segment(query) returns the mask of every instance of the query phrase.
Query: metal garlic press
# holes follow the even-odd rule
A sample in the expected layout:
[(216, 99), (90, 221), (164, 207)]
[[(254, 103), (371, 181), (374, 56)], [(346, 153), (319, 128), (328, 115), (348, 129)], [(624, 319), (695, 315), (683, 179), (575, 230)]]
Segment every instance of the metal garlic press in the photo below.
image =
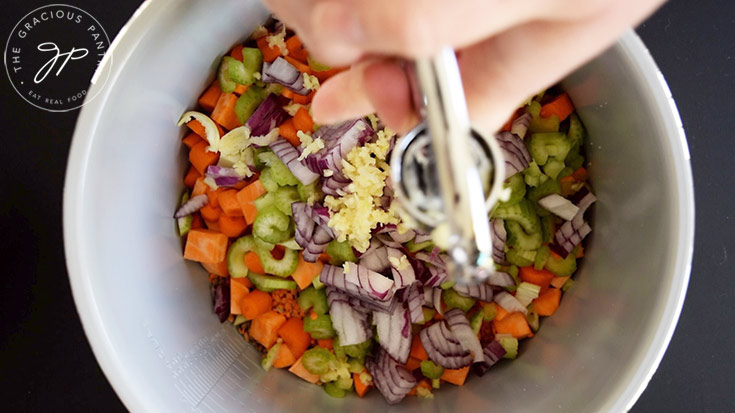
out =
[(494, 139), (471, 126), (457, 60), (453, 49), (445, 48), (436, 56), (408, 63), (407, 71), (414, 95), (414, 104), (424, 120), (398, 141), (391, 157), (391, 180), (402, 214), (431, 232), (435, 239), (441, 238), (451, 259), (448, 270), (457, 283), (479, 282), (494, 270), (491, 234), (488, 212), (497, 201), (501, 191), (505, 172), (504, 162), (500, 148)]

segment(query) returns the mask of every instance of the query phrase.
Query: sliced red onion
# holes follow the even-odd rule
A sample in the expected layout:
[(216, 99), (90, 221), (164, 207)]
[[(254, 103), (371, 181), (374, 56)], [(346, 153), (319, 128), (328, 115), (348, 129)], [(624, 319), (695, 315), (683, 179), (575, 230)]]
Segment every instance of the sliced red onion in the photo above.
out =
[(479, 283), (475, 284), (455, 284), (452, 288), (456, 291), (461, 295), (467, 297), (475, 298), (479, 300), (487, 302), (491, 302), (493, 298), (493, 290), (491, 286), (485, 283)]
[(507, 292), (503, 291), (495, 295), (494, 301), (504, 309), (510, 313), (515, 312), (521, 312), (525, 315), (527, 311), (526, 307), (521, 304), (515, 297)]
[(406, 292), (404, 301), (406, 302), (410, 317), (412, 323), (421, 323), (425, 322), (423, 313), (424, 295), (423, 289), (418, 283), (414, 283), (405, 288)]
[(558, 194), (550, 194), (538, 200), (538, 205), (550, 212), (568, 221), (574, 218), (579, 210), (579, 208), (567, 199)]
[(245, 178), (244, 176), (240, 176), (233, 168), (227, 167), (222, 167), (213, 165), (209, 165), (206, 171), (205, 176), (213, 179), (217, 186), (224, 187), (232, 187)]
[(340, 345), (344, 346), (358, 344), (364, 342), (372, 337), (372, 330), (369, 325), (366, 313), (354, 310), (349, 302), (349, 297), (333, 288), (327, 287), (327, 297), (329, 304), (329, 312), (333, 326), (340, 340)]
[(471, 365), (473, 358), (470, 352), (464, 349), (452, 332), (447, 326), (445, 321), (440, 321), (422, 330), (419, 334), (420, 340), (426, 351), (429, 358), (434, 362), (445, 368), (456, 369)]
[(484, 359), (482, 363), (477, 363), (473, 366), (475, 371), (478, 376), (482, 376), (505, 355), (506, 352), (502, 345), (497, 341), (493, 340), (484, 347), (483, 350)]
[(343, 196), (346, 192), (349, 183), (340, 182), (332, 177), (328, 177), (323, 179), (322, 186), (322, 191), (325, 195), (329, 195), (337, 197)]
[(507, 239), (507, 232), (505, 228), (503, 219), (491, 219), (491, 235), (493, 246), (493, 259), (497, 264), (502, 265), (506, 264), (505, 253), (505, 246)]
[(209, 201), (208, 196), (204, 194), (200, 194), (191, 198), (180, 207), (174, 214), (174, 218), (178, 219), (192, 214), (196, 212), (206, 205)]
[(367, 313), (372, 312), (370, 311), (377, 312), (392, 313), (394, 309), (398, 304), (398, 300), (394, 298), (386, 302), (374, 300), (370, 300), (361, 298), (354, 297), (350, 297), (350, 303), (355, 310)]
[(393, 297), (394, 292), (393, 287), (393, 281), (360, 265), (349, 263), (350, 272), (346, 274), (342, 268), (329, 265), (325, 265), (320, 275), (320, 281), (326, 285), (334, 287), (342, 292), (366, 302), (374, 303), (383, 308), (392, 305), (389, 302)]
[(440, 249), (435, 246), (431, 253), (427, 253), (422, 251), (415, 253), (415, 259), (423, 261), (439, 268), (446, 269), (449, 261), (449, 257), (445, 254), (440, 254)]
[(320, 256), (326, 249), (328, 244), (332, 239), (330, 233), (320, 226), (315, 226), (312, 237), (303, 248), (303, 259), (308, 262), (316, 262)]
[(394, 241), (403, 244), (415, 238), (416, 234), (415, 230), (408, 230), (402, 234), (399, 233), (398, 230), (393, 231), (387, 232)]
[(334, 173), (331, 178), (345, 183), (346, 179), (342, 173), (342, 160), (353, 148), (366, 142), (374, 135), (374, 131), (364, 119), (360, 118), (353, 120), (344, 122), (334, 125), (322, 126), (312, 135), (314, 139), (320, 138), (324, 141), (325, 147), (317, 153), (308, 155), (305, 159), (305, 163), (313, 172), (321, 174), (324, 169), (330, 170)]
[(505, 287), (515, 286), (515, 281), (509, 274), (504, 272), (494, 271), (489, 274), (486, 280), (487, 283), (494, 286)]
[(295, 93), (302, 95), (307, 95), (312, 91), (304, 86), (303, 77), (302, 73), (294, 66), (283, 58), (279, 56), (272, 63), (266, 62), (263, 63), (263, 70), (261, 76), (261, 80), (266, 83), (279, 83)]
[(444, 313), (442, 305), (442, 289), (440, 288), (433, 288), (432, 293), (432, 303), (437, 313), (438, 313), (443, 316)]
[(393, 239), (388, 233), (385, 233), (381, 234), (376, 234), (373, 236), (380, 240), (383, 244), (394, 249), (402, 248), (402, 244), (394, 240)]
[(420, 231), (416, 230), (415, 233), (414, 242), (415, 244), (419, 244), (427, 241), (431, 241), (432, 239), (430, 234)]
[(281, 106), (277, 97), (273, 94), (269, 94), (264, 101), (260, 104), (247, 121), (246, 124), (250, 129), (251, 135), (255, 136), (266, 135), (273, 129), (285, 121), (289, 115)]
[(302, 162), (298, 160), (299, 153), (287, 140), (280, 138), (268, 145), (271, 149), (301, 183), (305, 185), (310, 184), (319, 178), (319, 175), (308, 169)]
[(307, 211), (307, 204), (302, 202), (295, 203), (292, 203), (291, 208), (295, 223), (295, 240), (302, 248), (306, 248), (312, 237), (316, 224)]
[(436, 287), (440, 285), (444, 282), (448, 280), (448, 274), (447, 270), (436, 266), (432, 266), (427, 269), (430, 275), (428, 280), (424, 282), (424, 285), (431, 287)]
[(405, 364), (408, 360), (411, 347), (411, 324), (408, 310), (401, 306), (397, 306), (391, 314), (379, 312), (373, 313), (373, 323), (376, 325), (378, 337), (380, 338), (380, 346), (400, 363)]
[(382, 272), (391, 266), (390, 262), (388, 259), (388, 254), (387, 250), (385, 246), (381, 246), (371, 251), (366, 251), (360, 258), (360, 265), (364, 266), (368, 269), (379, 273)]
[(434, 288), (426, 286), (422, 286), (423, 290), (423, 296), (424, 298), (423, 305), (428, 306), (433, 306), (433, 294)]
[(372, 376), (374, 384), (389, 404), (395, 404), (401, 401), (415, 386), (417, 382), (416, 378), (403, 366), (399, 364), (386, 352), (382, 348), (378, 350), (376, 358), (368, 358), (365, 363), (365, 367)]
[(506, 165), (506, 179), (511, 176), (527, 168), (532, 160), (531, 156), (522, 140), (517, 136), (512, 133), (506, 131), (498, 134), (496, 136), (498, 143), (502, 150)]
[(565, 258), (578, 245), (591, 231), (591, 227), (584, 220), (584, 212), (596, 201), (596, 197), (585, 188), (577, 193), (580, 198), (576, 205), (579, 209), (571, 221), (564, 222), (554, 235), (555, 243), (563, 250), (564, 254), (560, 254)]
[(474, 363), (480, 363), (484, 361), (484, 357), (483, 350), (478, 337), (474, 332), (465, 314), (462, 310), (456, 308), (446, 312), (444, 318), (452, 333), (457, 339), (463, 349), (469, 351), (472, 355)]
[(230, 313), (230, 288), (228, 284), (224, 283), (220, 283), (212, 287), (213, 308), (215, 313), (218, 317), (221, 323), (225, 321), (229, 317)]
[(386, 248), (388, 260), (390, 264), (394, 282), (395, 282), (397, 288), (402, 288), (412, 284), (416, 281), (415, 273), (413, 268), (408, 261), (407, 258), (403, 259), (405, 266), (401, 267), (395, 265), (395, 262), (401, 262), (402, 258), (407, 256), (400, 250), (395, 248)]
[(513, 121), (511, 125), (511, 133), (517, 136), (521, 139), (524, 139), (529, 128), (532, 117), (531, 113), (525, 113), (520, 116)]

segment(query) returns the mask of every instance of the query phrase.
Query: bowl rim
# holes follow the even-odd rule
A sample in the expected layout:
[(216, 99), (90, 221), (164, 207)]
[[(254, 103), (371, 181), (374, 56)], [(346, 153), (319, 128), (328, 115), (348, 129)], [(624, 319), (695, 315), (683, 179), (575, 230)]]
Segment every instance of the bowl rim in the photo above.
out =
[[(115, 37), (109, 48), (108, 55), (115, 54), (116, 65), (112, 66), (111, 59), (104, 58), (97, 71), (110, 70), (107, 87), (92, 84), (91, 89), (97, 97), (83, 106), (78, 117), (70, 148), (65, 177), (63, 205), (63, 231), (66, 262), (74, 302), (86, 335), (96, 359), (114, 390), (128, 409), (135, 411), (145, 411), (156, 403), (152, 400), (144, 399), (143, 392), (136, 392), (134, 378), (127, 374), (99, 310), (100, 305), (94, 297), (91, 285), (92, 274), (89, 265), (77, 251), (83, 246), (79, 236), (79, 225), (84, 221), (79, 212), (85, 190), (84, 183), (90, 153), (100, 115), (120, 74), (126, 66), (126, 57), (131, 54), (146, 32), (145, 28), (175, 0), (145, 0)], [(675, 244), (676, 260), (671, 286), (665, 297), (664, 310), (642, 362), (637, 368), (628, 384), (614, 396), (610, 411), (629, 411), (642, 393), (659, 365), (671, 339), (679, 318), (685, 297), (691, 270), (694, 245), (694, 194), (689, 152), (684, 129), (677, 108), (665, 79), (643, 42), (633, 30), (629, 29), (617, 42), (638, 67), (661, 110), (661, 114), (672, 142), (669, 146), (676, 168), (679, 234)]]

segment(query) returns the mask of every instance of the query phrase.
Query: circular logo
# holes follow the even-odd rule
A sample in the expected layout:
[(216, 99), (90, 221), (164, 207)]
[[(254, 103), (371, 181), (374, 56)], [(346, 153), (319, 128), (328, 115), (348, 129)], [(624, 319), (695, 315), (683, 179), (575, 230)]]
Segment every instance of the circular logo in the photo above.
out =
[(25, 100), (37, 108), (53, 112), (63, 112), (78, 108), (95, 96), (87, 96), (91, 84), (105, 84), (110, 71), (110, 64), (105, 65), (104, 71), (96, 71), (102, 60), (112, 58), (107, 53), (110, 46), (109, 38), (100, 23), (91, 15), (82, 9), (64, 4), (54, 4), (35, 9), (22, 18), (13, 28), (7, 41), (4, 56), (4, 61), (9, 80), (18, 94)]

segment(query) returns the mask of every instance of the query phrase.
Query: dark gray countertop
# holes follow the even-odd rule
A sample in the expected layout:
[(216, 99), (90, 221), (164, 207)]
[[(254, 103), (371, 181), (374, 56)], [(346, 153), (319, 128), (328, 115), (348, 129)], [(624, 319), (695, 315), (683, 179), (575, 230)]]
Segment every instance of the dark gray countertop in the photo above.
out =
[[(692, 277), (681, 318), (663, 362), (633, 410), (637, 412), (662, 411), (735, 411), (735, 399), (730, 395), (735, 385), (735, 366), (731, 352), (735, 347), (733, 289), (735, 246), (735, 193), (732, 188), (735, 175), (735, 32), (735, 4), (731, 0), (671, 1), (638, 29), (668, 81), (679, 108), (688, 137), (695, 182), (697, 214), (696, 241)], [(0, 153), (2, 175), (0, 187), (0, 248), (2, 272), (0, 310), (0, 384), (8, 411), (39, 411), (69, 409), (91, 411), (123, 411), (123, 407), (98, 366), (86, 340), (72, 300), (64, 262), (61, 228), (61, 198), (67, 151), (78, 112), (53, 114), (32, 108), (20, 99), (4, 77), (1, 82), (3, 143)], [(71, 3), (93, 13), (112, 37), (137, 8), (140, 0), (126, 0), (113, 3), (79, 0)], [(40, 1), (4, 0), (0, 19), (4, 41), (15, 21), (34, 8), (48, 4)]]

